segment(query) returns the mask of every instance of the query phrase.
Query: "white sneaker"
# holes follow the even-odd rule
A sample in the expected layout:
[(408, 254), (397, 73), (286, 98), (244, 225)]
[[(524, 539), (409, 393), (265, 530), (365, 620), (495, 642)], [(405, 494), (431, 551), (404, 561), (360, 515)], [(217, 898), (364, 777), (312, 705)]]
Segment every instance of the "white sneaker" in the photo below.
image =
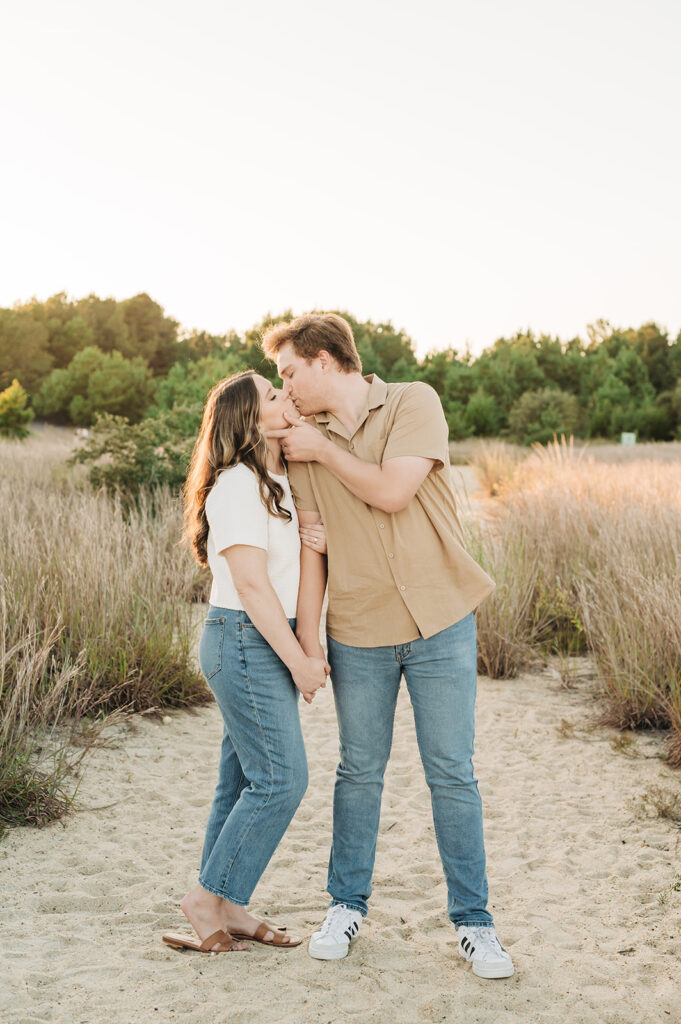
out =
[(359, 911), (350, 908), (343, 904), (337, 904), (330, 907), (327, 913), (326, 918), (320, 929), (311, 936), (308, 949), (310, 956), (317, 959), (326, 960), (341, 959), (348, 955), (350, 941), (358, 935), (362, 917)]
[(511, 958), (500, 943), (493, 927), (469, 926), (462, 925), (456, 930), (459, 940), (458, 951), (463, 958), (472, 963), (473, 973), (482, 978), (491, 979), (505, 978), (514, 975), (514, 968)]

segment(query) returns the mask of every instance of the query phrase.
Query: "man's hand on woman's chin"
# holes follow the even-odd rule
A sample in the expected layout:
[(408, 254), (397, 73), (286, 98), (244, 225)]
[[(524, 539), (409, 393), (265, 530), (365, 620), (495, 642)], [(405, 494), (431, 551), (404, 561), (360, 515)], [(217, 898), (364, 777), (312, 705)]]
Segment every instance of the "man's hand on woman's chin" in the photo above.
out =
[(267, 436), (280, 439), (283, 453), (288, 461), (318, 461), (324, 444), (328, 443), (321, 433), (314, 427), (302, 420), (286, 412), (284, 416), (290, 426), (284, 430), (268, 431)]

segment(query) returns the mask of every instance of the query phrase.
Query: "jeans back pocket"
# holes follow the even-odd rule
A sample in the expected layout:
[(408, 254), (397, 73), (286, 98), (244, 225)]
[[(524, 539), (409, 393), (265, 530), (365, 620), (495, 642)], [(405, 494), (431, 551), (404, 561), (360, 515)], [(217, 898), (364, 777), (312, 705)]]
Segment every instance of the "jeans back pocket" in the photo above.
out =
[(207, 682), (222, 668), (222, 657), (225, 623), (225, 616), (214, 618), (209, 618), (205, 620), (199, 644), (199, 665)]

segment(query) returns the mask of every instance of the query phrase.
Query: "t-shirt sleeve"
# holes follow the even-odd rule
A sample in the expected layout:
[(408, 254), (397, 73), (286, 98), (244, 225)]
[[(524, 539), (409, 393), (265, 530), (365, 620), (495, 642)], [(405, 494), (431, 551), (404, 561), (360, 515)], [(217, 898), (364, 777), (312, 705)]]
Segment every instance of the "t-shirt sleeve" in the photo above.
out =
[(257, 477), (247, 466), (237, 466), (221, 472), (206, 501), (206, 512), (216, 551), (220, 553), (225, 549), (234, 545), (247, 545), (268, 550), (268, 512), (260, 497)]
[(297, 510), (319, 512), (319, 510), (312, 486), (309, 463), (289, 463), (288, 469), (289, 482)]
[(401, 456), (414, 456), (433, 459), (439, 463), (438, 469), (448, 462), (448, 441), (449, 431), (440, 400), (436, 391), (424, 382), (414, 382), (405, 389), (399, 401), (394, 419), (382, 457), (382, 462)]

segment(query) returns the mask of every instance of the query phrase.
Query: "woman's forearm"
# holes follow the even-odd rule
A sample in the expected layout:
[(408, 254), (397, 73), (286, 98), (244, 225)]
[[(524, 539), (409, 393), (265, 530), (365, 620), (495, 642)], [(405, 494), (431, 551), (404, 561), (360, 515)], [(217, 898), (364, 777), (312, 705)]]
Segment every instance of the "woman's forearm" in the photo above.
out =
[(306, 655), (291, 628), (280, 601), (268, 578), (251, 583), (244, 583), (236, 589), (246, 612), (256, 628), (292, 673), (297, 672), (306, 661)]

